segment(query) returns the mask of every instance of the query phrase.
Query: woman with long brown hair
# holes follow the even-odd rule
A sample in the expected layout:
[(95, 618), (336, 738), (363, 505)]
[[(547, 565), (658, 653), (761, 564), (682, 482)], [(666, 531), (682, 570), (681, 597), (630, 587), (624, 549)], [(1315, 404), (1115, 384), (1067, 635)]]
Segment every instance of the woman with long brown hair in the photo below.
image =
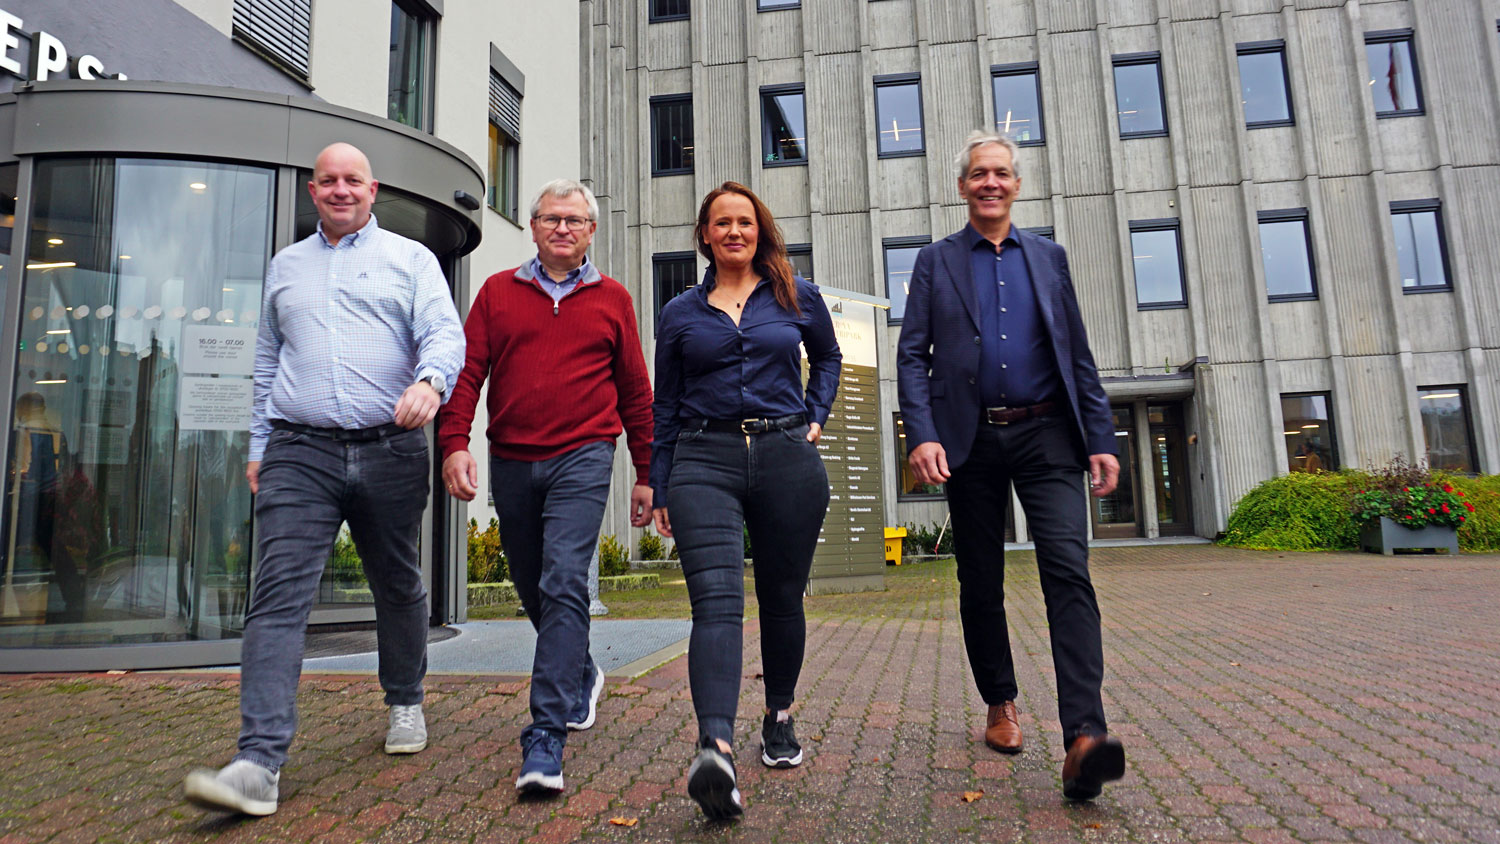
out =
[[(762, 762), (769, 767), (793, 767), (803, 760), (789, 713), (803, 659), (805, 632), (802, 598), (829, 498), (827, 475), (816, 446), (837, 390), (841, 359), (830, 316), (816, 286), (793, 273), (780, 232), (769, 210), (748, 187), (728, 181), (703, 199), (695, 231), (697, 249), (710, 263), (702, 283), (678, 296), (663, 308), (657, 333), (653, 455), (650, 473), (658, 532), (675, 538), (694, 613), (689, 654), (690, 685), (700, 730), (699, 749), (689, 772), (688, 791), (711, 819), (729, 819), (743, 813), (733, 761), (733, 728), (739, 695), (742, 655), (744, 532), (748, 530), (759, 611), (766, 704), (762, 733)], [(810, 371), (805, 390), (801, 378), (801, 350), (805, 346)]]

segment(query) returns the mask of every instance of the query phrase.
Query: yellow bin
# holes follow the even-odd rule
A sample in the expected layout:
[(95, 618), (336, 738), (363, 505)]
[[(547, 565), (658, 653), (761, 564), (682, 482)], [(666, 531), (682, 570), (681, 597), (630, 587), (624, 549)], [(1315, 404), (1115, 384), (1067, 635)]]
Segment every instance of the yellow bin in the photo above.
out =
[(885, 549), (885, 559), (888, 564), (893, 564), (898, 566), (902, 564), (902, 554), (903, 538), (908, 534), (905, 527), (884, 527)]

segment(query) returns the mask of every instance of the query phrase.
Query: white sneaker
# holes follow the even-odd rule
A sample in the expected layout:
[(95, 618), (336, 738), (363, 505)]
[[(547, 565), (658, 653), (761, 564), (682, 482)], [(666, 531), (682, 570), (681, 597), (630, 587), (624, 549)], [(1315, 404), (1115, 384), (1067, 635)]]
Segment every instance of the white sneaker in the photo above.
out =
[(427, 746), (427, 733), (421, 704), (414, 705), (392, 705), (389, 709), (389, 726), (384, 748), (386, 754), (408, 754), (420, 752)]
[(579, 701), (578, 705), (571, 717), (566, 723), (567, 729), (578, 731), (590, 729), (594, 725), (596, 718), (598, 701), (605, 684), (605, 676), (602, 668), (596, 664), (594, 677), (585, 690), (583, 700)]
[(265, 816), (275, 813), (277, 809), (279, 774), (248, 760), (240, 759), (233, 762), (216, 772), (209, 769), (195, 769), (185, 779), (184, 790), (187, 800), (202, 807), (241, 813), (256, 816)]

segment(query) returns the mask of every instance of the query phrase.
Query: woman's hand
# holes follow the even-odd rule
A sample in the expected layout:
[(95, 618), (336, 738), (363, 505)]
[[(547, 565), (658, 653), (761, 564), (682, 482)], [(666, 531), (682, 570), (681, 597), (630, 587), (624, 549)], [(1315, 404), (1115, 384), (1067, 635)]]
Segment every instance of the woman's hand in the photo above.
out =
[(822, 426), (817, 423), (810, 423), (808, 432), (805, 438), (811, 443), (816, 443), (821, 436)]
[(653, 508), (652, 514), (658, 534), (664, 537), (671, 538), (673, 535), (668, 514), (668, 508), (665, 507)]

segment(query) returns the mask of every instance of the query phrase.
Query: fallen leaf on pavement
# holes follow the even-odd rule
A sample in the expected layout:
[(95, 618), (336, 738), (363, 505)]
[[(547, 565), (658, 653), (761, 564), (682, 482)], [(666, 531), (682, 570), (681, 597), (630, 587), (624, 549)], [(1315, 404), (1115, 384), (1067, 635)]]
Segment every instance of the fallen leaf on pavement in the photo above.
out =
[(1232, 661), (1229, 664), (1232, 666), (1240, 666), (1240, 663)]
[(962, 798), (965, 803), (971, 803), (979, 799), (984, 796), (984, 792), (981, 790), (979, 791), (968, 791), (963, 793)]
[(610, 823), (614, 825), (628, 827), (634, 827), (638, 822), (638, 818), (632, 817), (614, 817), (610, 819)]

